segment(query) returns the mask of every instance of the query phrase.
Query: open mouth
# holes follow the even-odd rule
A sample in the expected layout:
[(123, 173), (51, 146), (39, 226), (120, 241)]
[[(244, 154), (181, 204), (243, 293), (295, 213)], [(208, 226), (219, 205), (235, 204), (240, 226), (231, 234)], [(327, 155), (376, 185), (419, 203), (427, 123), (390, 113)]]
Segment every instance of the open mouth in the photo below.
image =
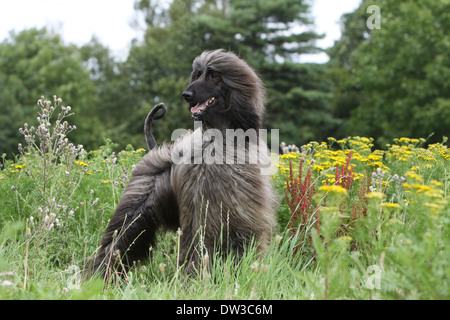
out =
[(201, 103), (196, 104), (196, 105), (191, 107), (190, 110), (193, 116), (194, 115), (198, 115), (204, 112), (206, 109), (207, 108), (215, 104), (217, 100), (216, 99), (215, 97), (211, 97), (211, 98), (204, 102), (200, 104)]

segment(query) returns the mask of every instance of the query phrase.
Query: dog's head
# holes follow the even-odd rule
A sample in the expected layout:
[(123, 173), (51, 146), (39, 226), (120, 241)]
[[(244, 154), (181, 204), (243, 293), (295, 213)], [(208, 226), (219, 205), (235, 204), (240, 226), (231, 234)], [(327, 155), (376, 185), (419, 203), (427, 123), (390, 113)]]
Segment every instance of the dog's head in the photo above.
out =
[(245, 130), (252, 128), (260, 129), (264, 110), (264, 87), (260, 79), (248, 64), (233, 53), (220, 50), (204, 52), (194, 60), (190, 83), (182, 95), (189, 104), (189, 110), (195, 120), (202, 121), (207, 128), (213, 128), (224, 129), (229, 128), (234, 129), (241, 128)]

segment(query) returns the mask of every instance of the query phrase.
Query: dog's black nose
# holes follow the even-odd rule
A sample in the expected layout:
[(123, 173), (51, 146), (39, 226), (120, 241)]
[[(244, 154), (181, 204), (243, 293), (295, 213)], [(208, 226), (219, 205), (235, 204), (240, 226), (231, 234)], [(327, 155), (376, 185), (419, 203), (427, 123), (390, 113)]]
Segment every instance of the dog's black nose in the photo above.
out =
[(190, 100), (192, 98), (193, 94), (191, 91), (186, 90), (182, 93), (182, 97), (183, 96), (185, 100)]

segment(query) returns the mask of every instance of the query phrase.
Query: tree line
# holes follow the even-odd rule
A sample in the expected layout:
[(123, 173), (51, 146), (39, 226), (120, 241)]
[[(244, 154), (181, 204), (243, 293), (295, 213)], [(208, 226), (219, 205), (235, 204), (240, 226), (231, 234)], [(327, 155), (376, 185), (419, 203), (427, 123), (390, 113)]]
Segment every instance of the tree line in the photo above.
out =
[(375, 137), (377, 144), (383, 145), (400, 136), (429, 138), (430, 142), (439, 141), (450, 132), (450, 38), (450, 4), (448, 0), (399, 1), (379, 0), (376, 4), (381, 10), (381, 29), (369, 29), (366, 24), (368, 17), (367, 8), (372, 2), (363, 0), (357, 9), (341, 18), (342, 37), (327, 52), (331, 58), (327, 64), (299, 63), (299, 55), (321, 51), (314, 42), (324, 36), (315, 32), (309, 4), (307, 0), (173, 0), (165, 6), (154, 0), (136, 0), (134, 4), (136, 16), (146, 30), (143, 39), (133, 40), (127, 58), (118, 62), (109, 49), (96, 38), (81, 46), (66, 44), (58, 34), (45, 28), (12, 32), (0, 45), (0, 154), (17, 155), (17, 144), (23, 139), (18, 130), (25, 122), (34, 123), (37, 109), (34, 104), (41, 95), (62, 97), (65, 105), (71, 105), (76, 115), (73, 120), (78, 129), (70, 137), (88, 150), (98, 148), (108, 137), (121, 149), (128, 144), (144, 148), (143, 122), (149, 110), (158, 102), (165, 102), (169, 109), (166, 118), (153, 127), (158, 142), (169, 139), (173, 130), (193, 126), (181, 93), (189, 81), (192, 61), (201, 51), (222, 48), (235, 52), (257, 70), (267, 87), (267, 111), (264, 124), (267, 129), (280, 129), (280, 141), (300, 145), (312, 140), (323, 140), (330, 136), (337, 138), (354, 135)]

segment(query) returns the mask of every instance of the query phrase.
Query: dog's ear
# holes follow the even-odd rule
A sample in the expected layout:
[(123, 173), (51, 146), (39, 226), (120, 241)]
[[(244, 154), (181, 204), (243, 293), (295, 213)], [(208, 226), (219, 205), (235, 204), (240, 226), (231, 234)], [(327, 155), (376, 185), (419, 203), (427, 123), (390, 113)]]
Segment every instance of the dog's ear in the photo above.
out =
[(262, 124), (262, 120), (259, 114), (255, 112), (253, 104), (250, 99), (245, 99), (242, 94), (239, 93), (234, 90), (230, 90), (228, 95), (227, 104), (231, 113), (233, 114), (234, 121), (238, 126), (244, 130), (253, 129), (257, 130), (261, 128)]

